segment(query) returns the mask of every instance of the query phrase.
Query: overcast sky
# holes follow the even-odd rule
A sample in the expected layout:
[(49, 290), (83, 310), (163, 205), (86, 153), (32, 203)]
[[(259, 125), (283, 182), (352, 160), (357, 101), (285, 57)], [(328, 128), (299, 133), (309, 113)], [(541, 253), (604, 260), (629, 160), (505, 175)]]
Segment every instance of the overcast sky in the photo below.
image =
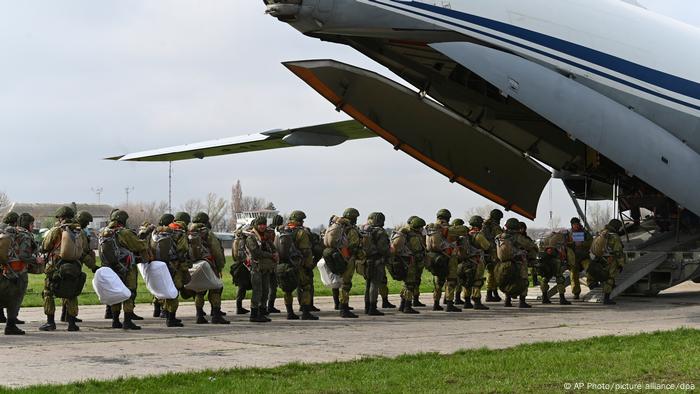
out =
[[(0, 187), (16, 202), (97, 202), (91, 188), (103, 187), (102, 201), (117, 205), (125, 200), (125, 187), (133, 187), (132, 201), (167, 200), (167, 163), (110, 163), (100, 158), (141, 150), (263, 131), (347, 119), (281, 65), (282, 61), (329, 57), (391, 76), (390, 72), (349, 48), (308, 38), (265, 14), (261, 0), (171, 0), (167, 1), (113, 0), (16, 1), (0, 0), (0, 145), (4, 156)], [(370, 211), (382, 210), (393, 225), (416, 213), (430, 220), (438, 208), (447, 207), (460, 217), (469, 208), (490, 202), (455, 184), (404, 154), (395, 151), (381, 139), (347, 143), (337, 148), (296, 148), (174, 163), (174, 207), (191, 198), (202, 198), (210, 191), (229, 198), (231, 185), (240, 178), (245, 194), (261, 196), (273, 201), (282, 212), (303, 208), (314, 226), (351, 205), (359, 208), (364, 218)], [(700, 9), (695, 0), (639, 0), (643, 4), (700, 26)], [(554, 214), (566, 218), (574, 214), (573, 206), (558, 180), (552, 186)], [(545, 189), (538, 211), (537, 225), (546, 225), (550, 206), (549, 189)]]

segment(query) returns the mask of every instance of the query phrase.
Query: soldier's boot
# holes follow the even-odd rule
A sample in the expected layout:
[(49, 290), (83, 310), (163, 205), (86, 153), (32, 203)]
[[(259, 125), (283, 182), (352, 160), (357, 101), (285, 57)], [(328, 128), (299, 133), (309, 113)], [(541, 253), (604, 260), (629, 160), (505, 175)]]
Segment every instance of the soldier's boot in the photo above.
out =
[(367, 315), (369, 314), (370, 310), (370, 304), (369, 300), (365, 299), (364, 304), (364, 314)]
[(68, 325), (67, 330), (68, 331), (73, 332), (78, 331), (80, 330), (76, 323), (76, 317), (68, 315), (67, 318)]
[(311, 309), (311, 305), (301, 306), (302, 312), (301, 320), (319, 320), (319, 317), (314, 315), (310, 313)]
[(432, 310), (435, 311), (440, 311), (444, 310), (443, 307), (440, 306), (440, 304), (439, 299), (438, 301), (434, 301), (434, 304)]
[(616, 302), (610, 299), (610, 293), (605, 293), (604, 296), (603, 304), (606, 305), (616, 305)]
[(76, 323), (82, 323), (83, 321), (83, 320), (79, 318), (76, 316), (75, 315), (74, 319)]
[(7, 323), (4, 330), (4, 335), (25, 335), (25, 331), (22, 330), (18, 328), (14, 321), (7, 321)]
[[(473, 309), (474, 307), (471, 302), (470, 298), (466, 297), (465, 298), (463, 302), (463, 309)], [(457, 304), (456, 300), (455, 303), (456, 304)]]
[(527, 303), (526, 300), (526, 296), (522, 295), (519, 298), (519, 308), (531, 308), (532, 306)]
[(56, 326), (53, 313), (52, 315), (47, 315), (47, 319), (46, 323), (41, 326), (40, 326), (39, 330), (42, 331), (54, 331), (56, 330)]
[(258, 308), (251, 308), (249, 320), (250, 322), (263, 323), (271, 321), (263, 316), (265, 315), (261, 315)]
[[(123, 325), (123, 329), (128, 330), (139, 330), (142, 328), (133, 323), (131, 316), (133, 314), (127, 313), (125, 313), (125, 315)], [(173, 315), (174, 314), (169, 314), (169, 316)]]
[(111, 327), (114, 329), (120, 329), (124, 327), (120, 321), (120, 313), (116, 313), (115, 315), (113, 312), (112, 323)]
[(287, 320), (299, 320), (300, 318), (299, 316), (294, 313), (293, 306), (292, 304), (286, 304), (285, 307), (286, 307), (287, 315)]
[(164, 309), (166, 308), (161, 308), (161, 312), (160, 313), (159, 318), (162, 318), (167, 319), (168, 315), (168, 312)]
[(512, 304), (511, 297), (507, 295), (505, 297), (504, 307), (510, 307), (514, 306)]
[[(222, 316), (227, 316), (227, 313), (222, 310), (220, 309), (222, 308), (218, 308), (218, 312), (217, 313)], [(215, 312), (215, 308), (213, 307), (211, 307), (210, 310), (212, 317), (214, 313)]]
[(482, 304), (480, 296), (479, 298), (472, 298), (474, 310), (489, 310), (490, 308)]
[[(130, 319), (133, 320), (144, 320), (144, 318), (135, 314), (134, 312), (130, 312), (129, 315)], [(126, 318), (126, 314), (125, 312), (125, 316)]]
[(21, 325), (25, 324), (25, 321), (21, 320), (17, 318), (13, 318), (12, 320), (8, 319), (8, 322), (11, 322), (15, 324), (16, 325)]
[(454, 306), (454, 302), (452, 301), (447, 301), (447, 306), (445, 309), (446, 312), (462, 312), (462, 309), (459, 308)]
[(282, 312), (278, 309), (274, 307), (274, 301), (269, 301), (268, 304), (267, 308), (268, 314), (271, 313), (280, 313)]
[(309, 305), (309, 311), (312, 312), (320, 312), (320, 309), (318, 308), (312, 303), (313, 304)]
[(400, 312), (404, 312), (405, 307), (406, 303), (406, 299), (405, 301), (402, 296), (401, 301), (398, 310)]
[(197, 316), (196, 324), (207, 324), (209, 323), (207, 319), (204, 316), (204, 314), (203, 307), (196, 307), (196, 318)]
[(155, 318), (159, 318), (161, 315), (161, 306), (160, 302), (156, 301), (154, 302), (154, 306), (153, 317)]
[(392, 309), (396, 308), (396, 305), (392, 304), (387, 298), (382, 297), (382, 304), (381, 308), (384, 309)]
[(223, 313), (222, 313), (220, 308), (213, 308), (212, 306), (211, 315), (211, 323), (214, 324), (231, 324), (229, 323), (231, 322), (224, 318)]
[(371, 316), (384, 316), (385, 314), (377, 309), (377, 302), (372, 302), (371, 304), (370, 302), (369, 313), (367, 313)]
[(496, 303), (497, 302), (503, 301), (501, 300), (503, 299), (499, 296), (498, 291), (499, 290), (493, 290), (493, 297)]
[(403, 312), (403, 313), (408, 314), (418, 314), (421, 313), (412, 308), (411, 304), (411, 300), (407, 300), (404, 307)]
[(559, 304), (562, 305), (571, 305), (571, 301), (570, 303), (565, 297), (565, 294), (559, 294)]
[(250, 313), (250, 311), (242, 306), (242, 299), (237, 299), (236, 302), (236, 313), (237, 315), (241, 315)]
[(580, 298), (580, 294), (574, 294), (573, 299), (575, 300), (579, 300)]
[(455, 293), (455, 297), (454, 304), (457, 305), (463, 305), (465, 302), (462, 300), (461, 295), (461, 291), (456, 291)]
[(358, 318), (358, 316), (352, 312), (350, 311), (349, 306), (348, 304), (342, 304), (339, 306), (340, 310), (340, 317), (343, 318)]
[(494, 296), (493, 295), (493, 291), (491, 290), (487, 290), (486, 301), (487, 302), (497, 302)]
[(546, 291), (542, 295), (542, 304), (550, 304), (552, 303)]
[(426, 305), (420, 302), (419, 299), (420, 294), (417, 291), (414, 295), (412, 302), (412, 306), (419, 307), (425, 307)]
[(181, 320), (176, 318), (176, 312), (169, 312), (168, 315), (166, 322), (166, 327), (184, 327), (184, 325)]
[(0, 308), (0, 323), (7, 323), (7, 319), (4, 312), (4, 308)]
[(112, 313), (111, 306), (107, 305), (105, 310), (104, 319), (111, 319), (113, 318)]
[(335, 310), (339, 310), (340, 306), (339, 295), (339, 289), (332, 289), (332, 295), (334, 303), (334, 308)]
[(59, 320), (62, 322), (66, 322), (67, 320), (67, 309), (65, 303), (63, 306), (62, 304), (62, 309)]

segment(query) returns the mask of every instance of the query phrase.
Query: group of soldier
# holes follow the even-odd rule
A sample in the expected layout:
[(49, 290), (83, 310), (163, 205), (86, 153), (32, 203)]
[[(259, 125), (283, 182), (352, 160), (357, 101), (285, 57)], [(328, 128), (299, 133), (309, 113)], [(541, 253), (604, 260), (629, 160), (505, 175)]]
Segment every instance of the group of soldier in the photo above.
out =
[[(270, 322), (269, 314), (282, 312), (275, 308), (277, 288), (283, 291), (287, 319), (317, 320), (314, 298), (314, 270), (323, 258), (322, 268), (335, 280), (332, 291), (335, 308), (342, 318), (358, 318), (349, 304), (353, 278), (356, 272), (365, 278), (364, 314), (383, 315), (380, 309), (397, 308), (388, 301), (387, 271), (396, 280), (403, 282), (398, 310), (407, 314), (419, 314), (421, 280), (425, 269), (433, 274), (433, 311), (460, 312), (464, 309), (489, 310), (482, 302), (482, 286), (486, 286), (486, 302), (501, 302), (499, 290), (504, 294), (504, 305), (511, 308), (516, 298), (520, 308), (531, 308), (526, 300), (531, 270), (542, 289), (542, 303), (551, 303), (548, 295), (550, 279), (556, 278), (560, 304), (566, 305), (564, 272), (569, 269), (574, 299), (580, 298), (579, 273), (585, 269), (589, 287), (603, 285), (604, 304), (614, 304), (610, 297), (616, 275), (625, 263), (619, 234), (622, 223), (614, 218), (595, 238), (585, 229), (578, 218), (572, 218), (570, 230), (552, 233), (538, 245), (527, 235), (525, 224), (512, 217), (502, 226), (503, 213), (498, 209), (491, 211), (487, 219), (473, 215), (466, 224), (461, 218), (451, 221), (451, 213), (446, 209), (438, 210), (434, 224), (414, 215), (391, 233), (385, 230), (385, 214), (372, 212), (364, 225), (358, 225), (359, 211), (350, 207), (340, 216), (331, 217), (328, 228), (320, 235), (304, 226), (305, 213), (293, 210), (286, 221), (277, 215), (268, 226), (267, 218), (261, 216), (235, 232), (231, 273), (236, 287), (236, 315), (248, 314), (251, 322)], [(143, 223), (137, 231), (127, 228), (128, 213), (122, 210), (113, 210), (108, 226), (99, 231), (99, 250), (102, 266), (113, 270), (132, 295), (122, 303), (106, 306), (105, 319), (112, 319), (112, 328), (140, 330), (134, 322), (143, 319), (134, 312), (138, 278), (137, 264), (158, 260), (166, 263), (179, 297), (153, 300), (154, 317), (163, 317), (167, 327), (183, 327), (182, 321), (176, 317), (180, 298), (195, 300), (197, 325), (209, 323), (204, 308), (206, 297), (210, 303), (211, 324), (230, 324), (221, 308), (222, 288), (195, 293), (185, 286), (190, 280), (190, 269), (195, 261), (206, 260), (220, 279), (225, 265), (224, 248), (213, 232), (207, 214), (200, 211), (192, 219), (188, 213), (164, 214), (157, 224)], [(61, 320), (68, 322), (68, 331), (78, 331), (78, 297), (85, 283), (84, 266), (96, 272), (99, 267), (86, 230), (93, 218), (88, 212), (62, 207), (56, 213), (56, 224), (45, 235), (39, 246), (32, 235), (34, 218), (28, 213), (6, 215), (0, 228), (0, 304), (8, 313), (0, 313), (0, 322), (6, 322), (5, 335), (22, 335), (18, 313), (27, 288), (28, 273), (45, 274), (43, 304), (46, 321), (39, 330), (55, 331), (56, 297), (63, 299)], [(242, 306), (248, 290), (251, 294), (250, 311)], [(295, 291), (302, 316), (295, 314), (293, 304)]]

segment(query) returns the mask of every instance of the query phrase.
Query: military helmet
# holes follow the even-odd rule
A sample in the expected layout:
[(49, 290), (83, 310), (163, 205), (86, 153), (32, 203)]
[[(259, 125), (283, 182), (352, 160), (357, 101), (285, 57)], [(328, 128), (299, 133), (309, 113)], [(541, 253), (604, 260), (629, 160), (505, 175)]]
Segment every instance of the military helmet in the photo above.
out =
[(209, 223), (210, 218), (209, 217), (207, 213), (203, 212), (197, 212), (192, 219), (192, 222), (195, 223), (205, 224)]
[(56, 212), (55, 213), (55, 217), (58, 218), (62, 218), (71, 219), (75, 217), (75, 213), (73, 209), (71, 207), (65, 206), (61, 206), (63, 207), (58, 208)]
[(35, 220), (35, 219), (31, 214), (27, 213), (21, 213), (23, 214), (19, 215), (18, 221), (18, 225), (26, 229), (29, 229), (29, 227)]
[(481, 216), (475, 215), (469, 219), (469, 225), (473, 227), (482, 227), (484, 220)]
[(127, 212), (123, 210), (118, 210), (114, 212), (113, 212), (110, 218), (111, 221), (115, 221), (121, 224), (126, 224), (127, 219), (128, 220), (129, 216)]
[(581, 220), (577, 217), (573, 217), (572, 219), (571, 217), (570, 224), (574, 225), (572, 224), (581, 224)]
[(83, 227), (87, 227), (88, 224), (93, 221), (93, 217), (89, 212), (85, 211), (79, 211), (76, 216), (77, 221), (78, 221), (82, 228)]
[(189, 224), (191, 222), (191, 218), (189, 214), (186, 212), (182, 212), (182, 211), (176, 213), (174, 218), (176, 222), (177, 221), (184, 222), (185, 224)]
[(520, 222), (515, 218), (510, 218), (506, 221), (505, 225), (506, 229), (511, 230), (519, 230), (520, 228)]
[(451, 217), (451, 213), (449, 210), (445, 209), (441, 209), (437, 212), (436, 216), (438, 219), (449, 220)]
[(360, 216), (360, 214), (358, 210), (354, 208), (348, 208), (344, 211), (343, 216), (343, 217), (348, 219), (355, 220)]
[(453, 226), (462, 226), (466, 223), (465, 222), (463, 219), (459, 218), (455, 219), (454, 219), (451, 224)]
[(504, 216), (503, 212), (502, 211), (498, 209), (494, 209), (489, 213), (489, 217), (490, 219), (499, 220), (503, 218)]
[(381, 212), (372, 212), (368, 217), (368, 221), (372, 223), (371, 224), (379, 226), (383, 226), (385, 221), (385, 215)]
[(166, 213), (161, 216), (159, 220), (159, 225), (162, 226), (167, 226), (171, 224), (175, 219), (174, 215), (170, 214), (171, 213)]
[(303, 211), (297, 210), (293, 211), (292, 211), (289, 217), (289, 220), (292, 221), (301, 223), (302, 222), (306, 219), (306, 215)]
[(258, 216), (251, 222), (252, 226), (265, 225), (267, 225), (267, 218), (263, 216)]
[(519, 229), (525, 231), (527, 230), (527, 224), (524, 222), (520, 221), (519, 224)]
[(407, 225), (408, 224), (410, 225), (412, 220), (416, 218), (418, 218), (418, 217), (414, 215), (415, 216), (410, 216), (407, 221)]
[(272, 218), (271, 225), (274, 226), (281, 226), (283, 223), (284, 225), (284, 218), (280, 215), (276, 215)]
[(607, 226), (608, 227), (615, 230), (615, 231), (619, 231), (622, 227), (623, 226), (622, 222), (618, 219), (611, 219)]
[(415, 230), (419, 229), (425, 226), (426, 224), (425, 220), (419, 217), (415, 216), (414, 216), (410, 219), (409, 223), (410, 227)]
[(9, 212), (4, 216), (3, 221), (4, 224), (12, 225), (16, 225), (19, 218), (19, 215), (15, 212)]

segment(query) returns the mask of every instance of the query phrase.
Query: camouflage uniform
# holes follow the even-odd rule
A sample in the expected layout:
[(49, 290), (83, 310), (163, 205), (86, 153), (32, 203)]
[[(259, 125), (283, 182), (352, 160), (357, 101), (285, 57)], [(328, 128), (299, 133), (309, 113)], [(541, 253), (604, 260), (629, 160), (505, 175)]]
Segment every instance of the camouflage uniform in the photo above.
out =
[(395, 258), (404, 258), (407, 263), (407, 270), (406, 277), (401, 293), (401, 304), (398, 310), (405, 313), (414, 314), (420, 313), (412, 308), (416, 295), (420, 290), (419, 286), (422, 269), (426, 255), (425, 239), (422, 232), (425, 222), (422, 218), (413, 217), (408, 221), (409, 225), (397, 230), (404, 234), (405, 240), (405, 247), (401, 250), (396, 249), (396, 245), (392, 245), (395, 254)]
[(496, 252), (495, 238), (503, 232), (500, 224), (503, 214), (500, 210), (492, 210), (490, 216), (483, 224), (482, 230), (483, 234), (490, 243), (492, 247), (486, 255), (485, 267), (488, 275), (487, 278), (487, 294), (486, 301), (491, 302), (497, 302), (502, 300), (498, 294), (498, 288), (494, 276), (494, 269), (498, 259)]
[[(157, 246), (156, 239), (165, 236), (171, 238), (172, 246), (173, 250), (165, 256), (158, 256), (158, 258), (168, 265), (172, 280), (175, 287), (185, 299), (191, 297), (191, 292), (183, 287), (190, 281), (189, 267), (190, 269), (189, 256), (189, 247), (187, 239), (187, 235), (184, 229), (186, 225), (185, 221), (174, 222), (169, 218), (164, 215), (159, 222), (159, 226), (155, 227), (148, 238), (149, 247), (153, 256), (157, 254), (156, 250)], [(179, 300), (176, 296), (175, 299), (157, 300), (157, 303), (162, 305), (165, 317), (167, 318), (166, 325), (169, 327), (183, 327), (182, 322), (176, 317), (179, 306)], [(157, 313), (154, 310), (154, 318)]]
[(361, 244), (361, 236), (360, 231), (356, 224), (359, 213), (356, 208), (349, 208), (344, 211), (342, 218), (335, 219), (342, 222), (346, 244), (341, 247), (341, 252), (345, 258), (347, 263), (346, 268), (341, 276), (342, 280), (342, 284), (339, 294), (339, 306), (340, 316), (344, 318), (358, 318), (356, 314), (352, 313), (349, 305), (350, 291), (352, 287), (352, 281), (356, 268), (356, 261), (362, 261), (365, 257), (364, 251)]
[(365, 301), (365, 314), (379, 316), (384, 314), (377, 309), (377, 302), (381, 286), (386, 286), (387, 279), (386, 274), (386, 265), (391, 254), (390, 249), (390, 241), (387, 233), (384, 229), (385, 216), (379, 212), (375, 212), (369, 215), (368, 222), (362, 228), (364, 251), (365, 258), (362, 266), (358, 265), (358, 267), (364, 267), (360, 273), (366, 279), (366, 285), (364, 297)]
[(268, 322), (271, 320), (265, 317), (264, 312), (269, 291), (269, 285), (270, 277), (274, 272), (278, 257), (275, 247), (272, 241), (266, 237), (266, 219), (263, 217), (258, 217), (253, 222), (253, 229), (248, 235), (245, 242), (246, 251), (250, 267), (252, 287), (251, 313), (250, 322)]
[[(525, 302), (529, 285), (528, 262), (536, 257), (536, 247), (531, 239), (520, 234), (520, 222), (512, 218), (506, 222), (506, 232), (499, 234), (496, 240), (497, 246), (511, 241), (514, 250), (514, 257), (512, 260), (504, 261), (499, 260), (497, 264), (504, 264), (500, 267), (494, 268), (494, 274), (500, 268), (505, 267), (509, 264), (514, 264), (519, 274), (519, 280), (518, 287), (523, 289), (519, 295), (519, 308), (530, 308), (531, 306)], [(509, 307), (512, 306), (511, 302), (511, 298), (518, 295), (512, 294), (506, 294), (505, 306)], [(498, 283), (502, 291), (504, 286), (511, 285), (507, 283)]]
[(554, 233), (543, 240), (540, 249), (538, 256), (538, 266), (537, 271), (541, 279), (539, 285), (542, 292), (542, 304), (551, 304), (549, 297), (549, 282), (552, 277), (556, 278), (557, 288), (559, 295), (561, 305), (569, 305), (570, 303), (565, 298), (565, 289), (564, 266), (563, 262), (568, 258), (568, 249), (565, 243), (571, 238), (567, 231), (564, 233)]
[(483, 217), (475, 216), (470, 219), (469, 223), (471, 227), (469, 231), (469, 242), (471, 246), (469, 256), (470, 264), (473, 271), (471, 275), (471, 282), (469, 287), (469, 296), (474, 304), (474, 308), (478, 310), (485, 310), (490, 309), (481, 303), (481, 290), (484, 284), (485, 264), (486, 253), (493, 249), (492, 243), (488, 241), (481, 228), (483, 224)]
[[(311, 306), (313, 282), (313, 270), (315, 266), (310, 231), (302, 225), (306, 215), (301, 211), (293, 211), (290, 215), (289, 222), (280, 231), (280, 233), (291, 234), (294, 246), (299, 253), (298, 261), (284, 260), (280, 260), (280, 265), (289, 264), (296, 266), (297, 282), (297, 290), (298, 300), (302, 313), (301, 320), (318, 320), (317, 316), (311, 314)], [(293, 292), (284, 290), (284, 299), (287, 315), (287, 319), (292, 320), (300, 319), (293, 311)], [(281, 282), (282, 278), (278, 278), (278, 282)]]
[[(276, 275), (272, 274), (270, 278), (270, 286), (268, 296), (266, 312), (268, 313), (280, 313), (281, 311), (274, 306), (277, 297), (278, 283)], [(274, 241), (278, 234), (278, 230), (284, 223), (284, 218), (280, 215), (275, 215), (272, 220), (270, 225), (268, 228), (268, 233), (267, 237), (272, 239)]]
[[(604, 304), (614, 306), (615, 302), (611, 300), (610, 295), (615, 286), (615, 279), (626, 263), (626, 257), (624, 253), (624, 247), (618, 233), (622, 227), (622, 223), (618, 219), (613, 219), (598, 236), (606, 238), (605, 254), (597, 259), (604, 259), (607, 272), (607, 280), (603, 281)], [(589, 278), (589, 287), (591, 280)]]
[[(448, 239), (450, 231), (449, 220), (451, 215), (448, 210), (444, 209), (438, 212), (438, 217), (436, 222), (430, 226), (435, 233), (435, 236), (442, 239), (438, 246), (441, 250), (440, 251), (434, 250), (429, 253), (436, 255), (442, 254), (447, 260), (447, 268), (444, 274), (433, 275), (433, 282), (434, 286), (433, 297), (434, 303), (433, 310), (443, 310), (440, 303), (443, 287), (445, 288), (445, 297), (447, 306), (446, 311), (451, 312), (461, 312), (461, 309), (454, 306), (454, 299), (457, 281), (459, 263), (454, 244), (449, 244)], [(427, 237), (432, 236), (428, 233)], [(435, 256), (432, 260), (436, 260)]]
[[(578, 299), (581, 293), (580, 280), (580, 272), (586, 269), (590, 263), (589, 256), (590, 247), (592, 242), (592, 235), (582, 227), (579, 218), (573, 218), (571, 221), (572, 227), (569, 234), (569, 239), (567, 245), (567, 254), (568, 266), (570, 273), (572, 291), (574, 299)], [(583, 241), (574, 241), (573, 237), (575, 233), (583, 233)]]
[[(223, 248), (221, 242), (210, 229), (209, 218), (205, 213), (201, 212), (194, 217), (194, 222), (190, 225), (188, 230), (190, 234), (198, 233), (201, 238), (203, 248), (207, 255), (202, 257), (209, 262), (218, 277), (222, 278), (222, 272), (225, 266), (225, 257)], [(212, 323), (217, 324), (230, 324), (223, 316), (221, 310), (221, 297), (223, 292), (223, 288), (197, 293), (195, 299), (195, 305), (197, 309), (198, 323), (206, 320), (203, 313), (204, 299), (205, 294), (208, 294), (208, 300), (211, 307)]]
[(38, 249), (31, 230), (34, 219), (31, 215), (24, 213), (18, 218), (19, 226), (15, 227), (8, 226), (5, 228), (6, 234), (2, 235), (2, 229), (0, 234), (4, 239), (0, 243), (5, 242), (7, 247), (13, 247), (13, 251), (8, 254), (0, 254), (0, 287), (4, 289), (2, 293), (14, 295), (6, 299), (0, 300), (0, 307), (7, 308), (6, 326), (4, 331), (4, 335), (25, 335), (24, 331), (18, 328), (16, 324), (24, 324), (17, 317), (28, 286), (28, 276), (27, 267), (37, 263), (36, 257)]

